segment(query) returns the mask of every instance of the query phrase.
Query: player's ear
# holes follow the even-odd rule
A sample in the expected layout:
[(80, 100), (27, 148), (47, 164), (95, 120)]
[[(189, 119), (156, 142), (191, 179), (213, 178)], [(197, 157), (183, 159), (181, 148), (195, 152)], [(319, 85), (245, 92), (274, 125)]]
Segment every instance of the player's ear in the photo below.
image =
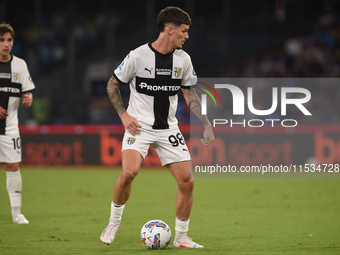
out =
[(166, 27), (166, 31), (169, 36), (170, 36), (174, 33), (174, 29), (173, 25), (169, 25)]

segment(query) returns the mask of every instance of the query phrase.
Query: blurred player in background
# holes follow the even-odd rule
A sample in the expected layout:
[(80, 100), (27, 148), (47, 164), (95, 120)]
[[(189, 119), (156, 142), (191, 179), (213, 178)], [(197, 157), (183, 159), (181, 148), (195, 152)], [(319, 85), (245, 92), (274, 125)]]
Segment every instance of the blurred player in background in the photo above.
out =
[[(155, 149), (161, 161), (162, 165), (167, 167), (177, 181), (178, 189), (175, 212), (176, 211), (174, 247), (202, 248), (203, 246), (192, 241), (187, 235), (193, 198), (194, 179), (191, 172), (191, 158), (183, 137), (178, 127), (178, 123), (175, 116), (178, 100), (178, 93), (181, 88), (186, 102), (205, 127), (204, 138), (200, 141), (205, 145), (209, 145), (214, 139), (212, 128), (210, 123), (206, 116), (201, 115), (200, 109), (201, 103), (193, 87), (198, 81), (189, 55), (182, 50), (182, 46), (189, 37), (188, 32), (191, 21), (187, 13), (176, 7), (167, 7), (158, 14), (157, 21), (160, 32), (158, 39), (152, 43), (143, 45), (129, 53), (121, 64), (114, 72), (106, 87), (111, 101), (120, 117), (125, 129), (122, 145), (122, 172), (115, 184), (113, 200), (111, 207), (111, 215), (108, 225), (100, 237), (101, 241), (106, 244), (112, 243), (121, 221), (123, 210), (131, 192), (131, 183), (139, 171), (150, 145)], [(130, 86), (130, 96), (128, 110), (124, 107), (120, 93), (119, 88), (128, 82)]]
[(21, 212), (22, 188), (22, 181), (19, 166), (19, 162), (21, 162), (21, 142), (18, 125), (18, 108), (22, 100), (24, 106), (29, 107), (32, 105), (33, 97), (31, 92), (35, 87), (32, 81), (25, 61), (15, 56), (10, 54), (13, 44), (15, 33), (12, 27), (8, 24), (0, 24), (0, 163), (3, 163), (6, 173), (7, 188), (12, 210), (13, 222), (19, 224), (28, 224), (29, 222)]

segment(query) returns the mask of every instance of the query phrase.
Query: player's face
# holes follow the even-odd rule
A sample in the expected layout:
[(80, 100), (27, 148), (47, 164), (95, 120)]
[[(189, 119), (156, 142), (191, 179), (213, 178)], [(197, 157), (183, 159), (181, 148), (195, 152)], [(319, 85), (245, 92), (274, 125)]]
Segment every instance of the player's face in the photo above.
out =
[(6, 58), (8, 57), (12, 49), (13, 45), (13, 39), (10, 33), (6, 32), (1, 38), (0, 36), (0, 55), (1, 57)]
[(174, 26), (174, 32), (172, 36), (172, 40), (175, 49), (182, 49), (182, 47), (186, 40), (189, 39), (188, 31), (189, 29), (189, 25), (183, 24), (180, 26)]

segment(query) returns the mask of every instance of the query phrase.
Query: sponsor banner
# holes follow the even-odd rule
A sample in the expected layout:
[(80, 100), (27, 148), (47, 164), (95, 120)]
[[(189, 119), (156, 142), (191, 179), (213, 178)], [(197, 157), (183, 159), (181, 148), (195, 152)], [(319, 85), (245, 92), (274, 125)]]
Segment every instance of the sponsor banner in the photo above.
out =
[[(262, 166), (261, 171), (270, 170), (270, 166), (289, 166), (294, 173), (306, 172), (309, 167), (309, 173), (324, 173), (324, 167), (333, 168), (333, 173), (337, 173), (337, 167), (340, 163), (340, 125), (314, 125), (297, 127), (293, 130), (281, 128), (273, 128), (254, 131), (246, 128), (229, 129), (215, 128), (215, 140), (210, 146), (203, 146), (200, 141), (203, 133), (202, 125), (190, 127), (193, 133), (189, 132), (189, 126), (179, 126), (190, 149), (193, 162), (193, 169), (195, 177), (221, 177), (216, 173), (211, 173), (212, 167), (207, 174), (206, 166), (222, 167), (220, 175), (224, 177), (234, 177), (224, 173), (227, 166), (238, 168), (250, 166)], [(121, 142), (124, 130), (119, 126), (64, 126), (38, 126), (34, 127), (20, 126), (22, 145), (23, 165), (46, 166), (66, 166), (70, 165), (81, 166), (87, 165), (120, 166), (121, 162)], [(157, 167), (161, 166), (158, 156), (154, 150), (150, 149), (148, 155), (143, 163), (144, 167)], [(266, 175), (261, 173), (261, 177), (270, 177), (270, 173)], [(253, 176), (244, 174), (240, 177)]]
[[(79, 131), (79, 126), (68, 126), (63, 129), (62, 126), (44, 126), (28, 127), (20, 126), (22, 142), (22, 165), (51, 166), (63, 166), (74, 165), (79, 166), (88, 165), (119, 166), (121, 163), (121, 141), (123, 137), (123, 131), (120, 127), (114, 126), (107, 127), (99, 126), (82, 126), (80, 134)], [(143, 164), (148, 167), (157, 166), (161, 165), (157, 155), (152, 149)], [(114, 130), (114, 133), (109, 132)]]

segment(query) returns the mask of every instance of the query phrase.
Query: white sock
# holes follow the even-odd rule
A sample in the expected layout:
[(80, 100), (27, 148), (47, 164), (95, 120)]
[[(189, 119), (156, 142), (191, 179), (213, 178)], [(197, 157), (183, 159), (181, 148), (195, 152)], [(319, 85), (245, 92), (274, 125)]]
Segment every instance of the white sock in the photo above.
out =
[(117, 205), (112, 202), (111, 205), (111, 215), (109, 220), (111, 223), (115, 222), (120, 224), (122, 217), (123, 211), (125, 207), (125, 203), (124, 205)]
[(6, 177), (7, 190), (9, 195), (10, 203), (12, 210), (12, 215), (15, 216), (21, 213), (22, 187), (22, 181), (21, 176), (19, 168), (17, 171), (6, 171)]
[(176, 233), (175, 238), (175, 240), (180, 239), (180, 237), (186, 235), (189, 227), (189, 219), (180, 219), (180, 220), (176, 218), (175, 229)]

